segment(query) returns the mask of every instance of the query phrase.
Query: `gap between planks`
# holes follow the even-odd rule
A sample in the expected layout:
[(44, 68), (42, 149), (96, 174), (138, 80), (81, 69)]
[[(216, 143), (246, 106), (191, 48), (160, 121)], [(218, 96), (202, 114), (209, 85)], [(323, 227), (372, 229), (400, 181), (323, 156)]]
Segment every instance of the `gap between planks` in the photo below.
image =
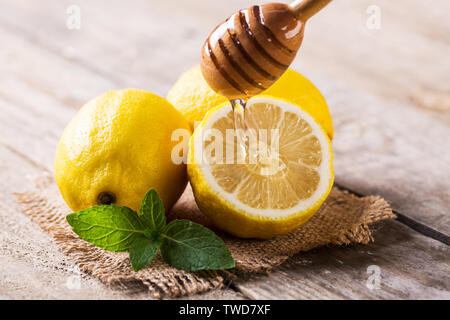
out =
[[(450, 246), (450, 237), (440, 232), (405, 215), (393, 209), (394, 214), (397, 215), (397, 221), (405, 225), (415, 231), (423, 235), (438, 241), (449, 246)], [(360, 197), (367, 196), (337, 183), (334, 185), (341, 189), (346, 190)]]

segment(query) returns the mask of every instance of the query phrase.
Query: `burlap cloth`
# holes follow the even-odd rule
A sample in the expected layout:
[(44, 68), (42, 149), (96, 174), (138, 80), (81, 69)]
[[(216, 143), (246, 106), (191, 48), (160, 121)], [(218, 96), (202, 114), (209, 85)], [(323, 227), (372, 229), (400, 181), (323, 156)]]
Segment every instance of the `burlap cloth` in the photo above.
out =
[[(383, 220), (395, 218), (390, 207), (385, 200), (377, 196), (359, 197), (334, 187), (330, 195), (320, 209), (306, 224), (284, 236), (269, 240), (248, 240), (240, 239), (218, 232), (225, 242), (236, 262), (236, 269), (229, 271), (213, 271), (189, 272), (175, 269), (164, 262), (159, 254), (147, 267), (135, 273), (131, 268), (127, 253), (107, 252), (84, 241), (74, 234), (65, 219), (66, 214), (71, 212), (62, 199), (52, 178), (47, 176), (39, 179), (35, 191), (17, 194), (18, 201), (27, 215), (45, 231), (51, 234), (62, 252), (74, 260), (81, 270), (92, 275), (109, 284), (130, 285), (140, 283), (147, 287), (153, 296), (159, 298), (166, 296), (180, 296), (203, 292), (216, 288), (224, 288), (230, 279), (249, 273), (259, 273), (269, 271), (298, 252), (329, 244), (342, 245), (353, 243), (367, 244), (373, 240), (370, 225)], [(190, 186), (186, 190), (169, 215), (168, 220), (176, 218), (190, 219), (214, 229), (196, 206)]]

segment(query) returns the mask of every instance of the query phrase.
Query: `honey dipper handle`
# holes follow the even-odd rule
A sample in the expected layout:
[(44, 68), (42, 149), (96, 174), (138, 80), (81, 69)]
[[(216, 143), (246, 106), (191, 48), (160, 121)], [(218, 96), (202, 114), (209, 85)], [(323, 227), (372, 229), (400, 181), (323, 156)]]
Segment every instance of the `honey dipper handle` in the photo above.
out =
[(327, 5), (332, 0), (298, 0), (289, 5), (291, 6), (293, 12), (298, 19), (302, 21), (306, 21)]

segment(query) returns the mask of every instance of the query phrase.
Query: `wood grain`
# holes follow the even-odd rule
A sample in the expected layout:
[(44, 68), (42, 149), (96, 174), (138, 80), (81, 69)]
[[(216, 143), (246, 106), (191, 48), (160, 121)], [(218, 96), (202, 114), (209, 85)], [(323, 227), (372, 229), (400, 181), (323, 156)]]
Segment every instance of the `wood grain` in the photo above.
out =
[[(375, 235), (375, 243), (365, 246), (359, 245), (338, 248), (332, 247), (316, 249), (304, 254), (299, 254), (273, 273), (237, 283), (237, 288), (244, 294), (253, 299), (438, 299), (450, 299), (450, 250), (448, 246), (413, 232), (399, 222), (389, 220)], [(376, 288), (370, 266), (380, 269), (380, 277), (379, 288)]]
[[(19, 213), (11, 192), (26, 190), (32, 179), (45, 171), (52, 172), (53, 153), (63, 128), (83, 103), (107, 90), (128, 87), (140, 87), (164, 96), (181, 72), (198, 63), (201, 45), (213, 26), (236, 10), (261, 1), (236, 0), (213, 2), (207, 0), (173, 1), (76, 1), (82, 10), (81, 30), (68, 30), (66, 24), (68, 1), (50, 0), (37, 2), (4, 0), (0, 2), (0, 172), (0, 184), (0, 266), (1, 282), (0, 297), (10, 298), (95, 297), (126, 298), (131, 296), (114, 292), (88, 277), (82, 280), (83, 290), (76, 292), (66, 289), (65, 282), (73, 265), (61, 254), (46, 235)], [(312, 79), (323, 92), (330, 106), (336, 131), (334, 142), (336, 179), (339, 184), (363, 194), (379, 194), (385, 197), (396, 210), (408, 217), (444, 234), (449, 234), (450, 182), (450, 148), (448, 137), (450, 133), (449, 91), (450, 21), (443, 16), (450, 10), (448, 1), (437, 0), (432, 11), (422, 0), (376, 1), (382, 11), (382, 29), (369, 31), (365, 26), (367, 15), (366, 10), (372, 0), (335, 1), (309, 24), (303, 47), (293, 67)], [(427, 238), (394, 221), (382, 229), (374, 246), (349, 248), (324, 248), (299, 257), (269, 276), (255, 279), (237, 287), (248, 298), (448, 298), (448, 247)], [(381, 289), (373, 292), (364, 287), (368, 263), (380, 265), (383, 279)], [(241, 294), (227, 290), (211, 298), (243, 298)], [(32, 255), (40, 247), (39, 258)], [(19, 269), (28, 276), (21, 279)], [(306, 260), (313, 262), (304, 266)]]
[[(381, 0), (376, 3), (381, 11), (381, 29), (372, 31), (366, 27), (368, 15), (366, 9), (373, 4), (370, 0), (339, 2), (332, 3), (321, 13), (309, 22), (301, 52), (294, 66), (309, 76), (318, 72), (355, 87), (389, 98), (427, 109), (439, 120), (449, 119), (449, 112), (438, 112), (448, 109), (450, 87), (448, 63), (450, 24), (443, 15), (450, 9), (447, 0), (437, 0), (432, 8), (421, 0), (407, 0), (395, 1)], [(65, 26), (67, 1), (46, 1), (44, 6), (10, 1), (0, 11), (3, 21), (8, 22), (18, 31), (26, 31), (28, 37), (44, 46), (82, 63), (86, 66), (115, 78), (126, 79), (144, 86), (154, 85), (164, 93), (183, 70), (199, 62), (199, 49), (212, 27), (238, 9), (265, 1), (234, 0), (218, 3), (205, 0), (186, 1), (134, 1), (132, 5), (121, 1), (77, 1), (78, 5), (83, 9), (81, 30), (68, 30)], [(102, 59), (98, 58), (103, 52), (117, 52), (112, 55), (102, 55)], [(152, 75), (159, 75), (158, 81), (152, 80)], [(168, 12), (171, 18), (167, 19)]]
[(325, 80), (318, 79), (330, 105), (336, 131), (333, 143), (336, 183), (361, 194), (378, 194), (388, 200), (394, 210), (450, 236), (450, 173), (448, 169), (450, 165), (450, 126), (436, 121), (429, 115), (403, 104), (390, 102), (383, 99), (337, 85), (331, 85)]
[[(160, 3), (154, 7), (145, 2), (137, 2), (134, 7), (116, 1), (105, 14), (102, 1), (79, 2), (84, 11), (81, 31), (70, 31), (65, 28), (65, 2), (50, 1), (52, 9), (49, 13), (46, 6), (17, 7), (17, 3), (2, 6), (0, 24), (4, 29), (2, 36), (10, 49), (11, 77), (0, 90), (5, 97), (26, 99), (20, 92), (34, 90), (29, 95), (34, 101), (45, 94), (56, 98), (58, 106), (52, 114), (65, 106), (77, 107), (92, 97), (108, 89), (137, 86), (164, 94), (178, 75), (190, 64), (198, 63), (198, 48), (210, 18), (201, 19), (195, 26), (183, 10), (188, 4), (179, 4), (180, 8), (170, 11), (182, 32), (178, 32), (162, 14), (172, 8)], [(335, 60), (347, 55), (340, 51), (344, 47), (334, 42), (336, 37), (319, 30), (315, 33), (314, 18), (310, 27), (315, 46), (306, 41), (296, 62), (299, 69), (305, 70), (324, 93), (332, 111), (336, 133), (334, 145), (337, 184), (365, 194), (380, 194), (392, 203), (394, 209), (448, 236), (450, 228), (448, 209), (450, 205), (450, 173), (447, 169), (450, 162), (449, 127), (445, 121), (446, 113), (441, 110), (438, 121), (434, 114), (404, 103), (407, 99), (396, 99), (404, 102), (386, 100), (391, 96), (386, 93), (380, 98), (349, 86), (353, 81), (341, 85), (342, 77), (328, 78), (330, 69), (343, 63)], [(373, 74), (377, 83), (387, 87), (395, 87), (405, 95), (405, 90), (376, 76), (381, 66), (398, 66), (386, 58), (375, 63), (357, 59), (360, 50), (368, 50), (363, 54), (377, 56), (373, 42), (364, 29), (357, 32), (361, 45), (354, 48), (353, 67), (356, 73), (361, 68), (371, 68), (369, 74)], [(362, 22), (354, 17), (364, 8), (361, 4), (337, 6), (333, 4), (326, 12), (328, 19), (320, 21), (324, 27), (332, 28), (329, 21), (336, 21), (338, 12), (342, 14), (342, 39), (351, 42), (350, 35), (356, 24)], [(420, 73), (428, 76), (408, 79), (409, 83), (430, 79), (429, 85), (448, 83), (445, 79), (449, 73), (437, 72), (434, 79), (428, 75), (431, 71), (425, 68)], [(303, 64), (316, 66), (315, 57), (320, 53), (311, 50), (335, 47), (332, 57), (322, 57), (321, 67), (305, 69)], [(227, 8), (215, 9), (203, 2), (204, 10), (211, 10), (211, 15), (232, 11), (234, 6), (247, 6), (246, 1), (229, 3)], [(419, 34), (421, 41), (430, 41), (426, 36), (436, 27), (433, 17), (426, 16), (422, 23), (429, 31)], [(394, 41), (396, 50), (402, 47), (403, 36), (392, 40), (390, 31), (382, 37), (380, 46)], [(434, 46), (431, 42), (425, 47), (433, 47), (433, 59), (445, 63), (441, 54), (447, 54), (447, 49)], [(127, 9), (133, 17), (133, 24), (113, 23)], [(397, 23), (390, 27), (405, 33), (412, 23), (408, 17), (404, 26)], [(420, 57), (413, 54), (406, 60), (411, 69)], [(165, 53), (177, 49), (182, 60)], [(98, 59), (101, 52), (118, 52)], [(29, 59), (28, 52), (35, 52), (35, 60)], [(414, 1), (412, 7), (419, 11), (420, 5)], [(125, 50), (133, 51), (135, 55), (121, 54)], [(51, 169), (51, 156), (45, 160)], [(72, 55), (67, 56), (67, 48), (72, 48)], [(399, 70), (396, 75), (403, 77), (405, 73)], [(442, 38), (433, 39), (441, 45)], [(392, 9), (388, 6), (387, 14), (392, 14)], [(22, 35), (21, 39), (14, 39), (16, 34)], [(55, 129), (55, 139), (60, 133)], [(170, 29), (174, 35), (166, 35)], [(42, 98), (45, 104), (53, 104)], [(317, 16), (323, 20), (324, 13)], [(29, 21), (25, 25), (19, 21)]]

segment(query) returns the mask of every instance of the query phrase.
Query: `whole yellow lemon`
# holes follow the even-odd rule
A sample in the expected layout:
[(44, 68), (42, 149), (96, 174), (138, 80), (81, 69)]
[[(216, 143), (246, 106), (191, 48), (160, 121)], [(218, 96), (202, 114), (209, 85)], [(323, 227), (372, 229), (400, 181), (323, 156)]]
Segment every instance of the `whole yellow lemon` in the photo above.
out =
[[(316, 86), (304, 76), (289, 68), (271, 87), (260, 95), (255, 96), (271, 96), (277, 99), (281, 99), (296, 105), (309, 114), (320, 124), (331, 139), (333, 136), (333, 130), (332, 119), (326, 101)], [(168, 101), (176, 107), (190, 123), (192, 128), (195, 121), (202, 121), (208, 111), (228, 101), (226, 98), (214, 92), (209, 86), (203, 77), (199, 66), (196, 66), (180, 76), (169, 92), (167, 96)]]
[(180, 113), (165, 99), (147, 91), (136, 89), (125, 89), (108, 92), (92, 100), (82, 107), (65, 129), (58, 145), (54, 163), (54, 171), (57, 184), (62, 195), (70, 208), (75, 211), (97, 205), (113, 203), (120, 206), (126, 206), (138, 211), (143, 197), (150, 188), (154, 188), (159, 194), (167, 211), (171, 208), (183, 191), (187, 182), (186, 165), (179, 156), (187, 147), (186, 134), (188, 138), (191, 132), (189, 124)]

